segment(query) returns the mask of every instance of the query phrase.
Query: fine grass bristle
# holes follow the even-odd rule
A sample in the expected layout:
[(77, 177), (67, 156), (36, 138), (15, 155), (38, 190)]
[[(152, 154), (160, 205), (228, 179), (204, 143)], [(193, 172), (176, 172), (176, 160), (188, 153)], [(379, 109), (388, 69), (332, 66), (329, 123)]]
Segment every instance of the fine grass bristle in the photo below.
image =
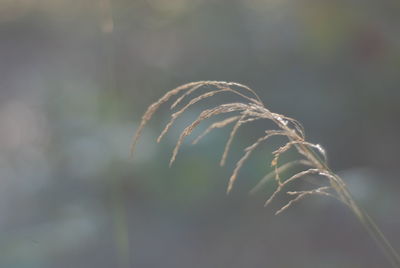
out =
[[(251, 193), (258, 191), (269, 181), (275, 178), (276, 187), (271, 196), (266, 200), (265, 205), (269, 205), (283, 190), (287, 186), (293, 182), (308, 176), (313, 176), (321, 178), (317, 183), (317, 188), (306, 191), (289, 191), (285, 193), (291, 198), (287, 204), (275, 212), (279, 214), (306, 197), (315, 195), (333, 197), (346, 205), (361, 222), (378, 245), (379, 245), (393, 265), (400, 268), (400, 257), (373, 221), (355, 202), (342, 179), (330, 170), (327, 163), (327, 159), (325, 151), (320, 145), (311, 143), (305, 140), (305, 134), (304, 129), (300, 122), (292, 118), (272, 112), (266, 108), (257, 94), (250, 88), (239, 83), (219, 81), (201, 81), (185, 84), (169, 91), (157, 101), (148, 107), (142, 118), (138, 128), (132, 140), (131, 153), (133, 155), (135, 148), (145, 126), (159, 108), (177, 94), (177, 98), (169, 108), (174, 109), (186, 99), (190, 99), (185, 106), (172, 114), (170, 120), (162, 131), (157, 140), (159, 143), (162, 138), (173, 126), (176, 120), (186, 111), (198, 102), (222, 93), (232, 93), (241, 98), (242, 102), (225, 103), (210, 109), (203, 110), (197, 118), (182, 131), (174, 148), (170, 161), (171, 166), (175, 160), (183, 142), (202, 121), (222, 114), (235, 113), (224, 119), (213, 123), (191, 143), (195, 144), (214, 129), (222, 128), (234, 123), (225, 146), (220, 163), (221, 167), (225, 164), (235, 136), (243, 125), (250, 122), (263, 119), (272, 121), (276, 126), (278, 130), (266, 130), (265, 135), (259, 138), (252, 144), (244, 149), (244, 154), (237, 162), (228, 183), (227, 193), (231, 192), (240, 171), (254, 150), (263, 142), (274, 136), (284, 136), (288, 141), (272, 153), (273, 157), (271, 164), (274, 170), (266, 174), (251, 191)], [(295, 148), (299, 154), (299, 159), (290, 162), (279, 164), (280, 156), (291, 148)], [(298, 165), (307, 166), (308, 169), (298, 172), (286, 179), (281, 179), (281, 174)], [(190, 97), (193, 93), (203, 87), (207, 88), (206, 92), (196, 97)]]
[(222, 90), (213, 91), (205, 93), (191, 100), (190, 102), (177, 112), (172, 114), (171, 117), (170, 121), (169, 121), (164, 129), (161, 133), (157, 140), (157, 142), (160, 142), (163, 136), (168, 132), (170, 128), (178, 117), (182, 115), (188, 108), (201, 100), (202, 100), (223, 92), (227, 90)]
[(266, 131), (267, 135), (264, 136), (258, 139), (255, 143), (248, 147), (244, 149), (245, 153), (242, 157), (236, 164), (236, 166), (229, 180), (227, 191), (228, 194), (232, 189), (234, 183), (236, 179), (240, 169), (241, 169), (245, 162), (250, 156), (253, 151), (264, 141), (273, 136), (278, 135), (286, 136), (287, 134), (283, 131), (276, 130), (274, 131)]
[(276, 211), (275, 215), (277, 215), (284, 211), (290, 207), (295, 203), (299, 201), (305, 197), (309, 195), (318, 195), (327, 196), (331, 197), (336, 198), (336, 197), (326, 191), (331, 189), (331, 187), (329, 186), (323, 186), (325, 187), (320, 187), (316, 189), (307, 191), (288, 191), (287, 194), (290, 195), (296, 195), (298, 196), (291, 200), (288, 203), (282, 207), (277, 211)]
[(175, 160), (180, 147), (184, 140), (186, 136), (190, 135), (195, 128), (204, 120), (219, 114), (227, 113), (244, 110), (246, 109), (246, 105), (245, 105), (241, 103), (232, 103), (228, 104), (224, 104), (211, 109), (204, 110), (199, 116), (199, 117), (183, 130), (174, 149), (173, 148), (173, 153), (171, 158), (170, 161), (170, 166), (172, 165)]
[(211, 125), (201, 134), (192, 142), (193, 145), (197, 144), (201, 139), (214, 129), (217, 128), (222, 128), (234, 122), (240, 118), (240, 116), (231, 116), (233, 117), (229, 117), (221, 121), (216, 122)]
[(244, 119), (246, 116), (247, 115), (243, 114), (236, 123), (233, 128), (229, 135), (229, 138), (225, 146), (220, 162), (220, 166), (224, 166), (226, 161), (229, 150), (233, 141), (234, 137), (242, 124), (244, 124)]
[[(298, 165), (312, 166), (312, 163), (306, 160), (302, 159), (298, 160), (296, 160), (289, 162), (288, 162), (278, 167), (278, 173), (282, 173)], [(260, 190), (267, 182), (276, 177), (275, 176), (276, 171), (274, 170), (265, 175), (250, 192), (250, 194), (253, 194)]]

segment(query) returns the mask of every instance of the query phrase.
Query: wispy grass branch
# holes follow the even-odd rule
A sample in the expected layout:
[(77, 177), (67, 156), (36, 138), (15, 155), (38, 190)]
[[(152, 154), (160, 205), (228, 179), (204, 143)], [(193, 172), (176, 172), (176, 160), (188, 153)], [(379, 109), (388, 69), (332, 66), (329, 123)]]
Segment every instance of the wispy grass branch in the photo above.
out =
[[(228, 182), (227, 193), (231, 191), (242, 167), (256, 148), (273, 136), (279, 135), (287, 138), (287, 142), (277, 150), (272, 153), (274, 157), (271, 163), (274, 171), (265, 175), (253, 189), (251, 193), (260, 190), (264, 184), (274, 178), (277, 185), (273, 193), (267, 200), (265, 205), (269, 205), (278, 195), (282, 193), (285, 187), (293, 182), (308, 176), (317, 176), (321, 178), (321, 184), (326, 184), (307, 191), (290, 191), (285, 193), (293, 198), (285, 205), (275, 212), (277, 214), (282, 213), (296, 203), (308, 196), (325, 196), (332, 197), (340, 201), (350, 209), (365, 227), (371, 236), (386, 255), (394, 267), (400, 267), (400, 258), (398, 254), (370, 217), (360, 208), (352, 197), (343, 180), (328, 167), (325, 150), (319, 145), (311, 143), (305, 140), (304, 127), (296, 120), (286, 116), (274, 113), (267, 109), (257, 94), (250, 88), (239, 83), (215, 81), (200, 81), (186, 84), (169, 91), (160, 99), (148, 107), (134, 136), (131, 149), (132, 154), (144, 127), (161, 105), (170, 100), (173, 96), (181, 94), (171, 106), (172, 110), (187, 98), (189, 102), (176, 112), (172, 114), (171, 119), (159, 136), (158, 141), (172, 128), (175, 120), (191, 107), (200, 101), (214, 96), (221, 93), (232, 93), (243, 99), (243, 102), (237, 102), (222, 104), (210, 109), (203, 110), (197, 118), (183, 130), (173, 151), (170, 161), (170, 166), (175, 161), (184, 139), (191, 134), (198, 125), (205, 120), (218, 115), (236, 113), (223, 120), (213, 123), (200, 135), (192, 142), (195, 144), (212, 130), (218, 128), (222, 128), (234, 123), (221, 158), (220, 165), (224, 165), (226, 161), (235, 136), (240, 128), (245, 124), (257, 120), (270, 120), (276, 125), (276, 129), (266, 130), (265, 135), (256, 140), (253, 144), (244, 149), (244, 153), (237, 163)], [(300, 156), (297, 160), (281, 164), (279, 162), (280, 156), (292, 148), (295, 148)], [(289, 178), (281, 179), (281, 173), (297, 165), (307, 166), (308, 168), (293, 175)], [(202, 87), (207, 88), (206, 92), (196, 97), (190, 97), (193, 93)]]

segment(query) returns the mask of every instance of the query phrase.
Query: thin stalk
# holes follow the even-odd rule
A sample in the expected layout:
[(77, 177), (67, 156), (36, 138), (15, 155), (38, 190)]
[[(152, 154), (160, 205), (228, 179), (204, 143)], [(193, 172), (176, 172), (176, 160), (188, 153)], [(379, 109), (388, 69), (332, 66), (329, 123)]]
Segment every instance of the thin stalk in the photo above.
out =
[[(309, 161), (315, 164), (317, 168), (328, 171), (336, 180), (329, 180), (332, 187), (337, 193), (341, 201), (347, 205), (364, 227), (368, 233), (385, 255), (394, 268), (400, 268), (400, 256), (373, 220), (356, 202), (351, 195), (342, 179), (337, 174), (333, 173), (326, 163), (313, 151), (307, 146), (303, 144), (296, 144), (295, 146), (299, 152), (302, 152), (307, 157)], [(293, 134), (294, 137), (288, 136), (290, 140), (300, 140), (302, 139), (297, 133), (292, 131), (287, 125), (283, 124), (280, 121), (272, 120), (281, 128)]]
[(350, 208), (356, 216), (366, 229), (369, 234), (380, 248), (386, 256), (391, 263), (393, 267), (400, 267), (400, 257), (399, 255), (387, 239), (373, 220), (351, 197), (349, 193), (347, 193), (349, 196), (349, 202), (350, 202), (349, 206)]
[[(351, 195), (344, 183), (342, 184), (336, 183), (333, 181), (331, 181), (331, 185), (335, 190), (338, 194), (340, 198), (351, 210), (357, 218), (365, 228), (371, 237), (386, 256), (388, 260), (389, 260), (393, 267), (400, 268), (400, 256), (373, 220), (356, 202)], [(297, 146), (302, 150), (303, 150), (312, 162), (318, 162), (320, 166), (324, 169), (328, 171), (335, 177), (337, 181), (342, 182), (344, 181), (337, 175), (331, 171), (324, 161), (311, 150), (306, 146), (301, 144)]]

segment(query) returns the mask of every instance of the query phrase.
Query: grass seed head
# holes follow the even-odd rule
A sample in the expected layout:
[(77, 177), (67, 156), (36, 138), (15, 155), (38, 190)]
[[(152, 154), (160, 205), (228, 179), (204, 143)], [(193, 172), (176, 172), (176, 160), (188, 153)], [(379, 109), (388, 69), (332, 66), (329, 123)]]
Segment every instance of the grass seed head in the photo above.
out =
[[(254, 151), (264, 142), (273, 136), (282, 136), (287, 138), (287, 142), (278, 149), (272, 153), (273, 157), (271, 165), (275, 170), (266, 174), (253, 189), (252, 193), (261, 189), (266, 182), (274, 178), (277, 184), (275, 191), (267, 200), (265, 204), (269, 205), (286, 186), (299, 179), (306, 176), (321, 176), (327, 178), (330, 183), (344, 187), (344, 183), (333, 175), (326, 166), (326, 154), (320, 145), (313, 144), (305, 140), (304, 128), (297, 120), (280, 114), (274, 113), (267, 109), (255, 91), (248, 87), (239, 83), (219, 81), (200, 81), (186, 84), (178, 87), (168, 92), (160, 99), (148, 107), (133, 138), (131, 151), (133, 152), (145, 126), (159, 108), (177, 94), (177, 98), (169, 108), (174, 109), (188, 98), (187, 104), (172, 114), (170, 119), (156, 141), (161, 142), (162, 137), (173, 127), (175, 122), (185, 112), (200, 101), (225, 93), (234, 94), (243, 100), (242, 102), (225, 103), (212, 108), (203, 110), (193, 122), (182, 131), (174, 148), (170, 160), (170, 165), (173, 164), (186, 137), (190, 135), (199, 124), (206, 120), (222, 114), (237, 113), (222, 120), (213, 123), (191, 143), (195, 144), (214, 129), (223, 128), (234, 123), (225, 146), (220, 163), (221, 167), (225, 164), (235, 137), (241, 127), (247, 123), (257, 120), (270, 120), (276, 125), (277, 129), (265, 131), (265, 135), (260, 137), (252, 144), (244, 149), (244, 154), (237, 162), (228, 182), (227, 193), (231, 192), (241, 169)], [(279, 214), (296, 202), (309, 195), (336, 195), (328, 192), (332, 187), (323, 185), (313, 190), (307, 191), (292, 191), (286, 193), (294, 198), (276, 213)], [(283, 164), (279, 163), (280, 156), (292, 148), (296, 148), (300, 156), (297, 160)], [(297, 165), (309, 166), (307, 170), (301, 171), (286, 179), (281, 178), (282, 173)], [(192, 98), (193, 93), (205, 87), (206, 92)]]

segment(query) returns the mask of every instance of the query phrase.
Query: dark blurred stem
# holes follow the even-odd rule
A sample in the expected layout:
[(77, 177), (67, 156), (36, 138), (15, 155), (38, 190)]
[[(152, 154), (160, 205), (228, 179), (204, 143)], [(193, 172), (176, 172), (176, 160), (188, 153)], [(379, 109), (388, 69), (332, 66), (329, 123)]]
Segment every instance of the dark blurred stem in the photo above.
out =
[(128, 224), (127, 226), (126, 208), (124, 203), (123, 192), (123, 188), (122, 184), (120, 180), (115, 179), (113, 183), (112, 202), (112, 206), (114, 233), (114, 237), (116, 245), (119, 267), (124, 268), (130, 267), (129, 237)]
[[(118, 263), (118, 267), (122, 268), (126, 268), (130, 267), (130, 256), (129, 233), (126, 208), (124, 202), (124, 193), (121, 179), (115, 178), (112, 182), (112, 215), (114, 230), (114, 236)], [(115, 92), (117, 89), (115, 63), (114, 30), (114, 21), (113, 17), (112, 4), (111, 0), (99, 0), (100, 10), (100, 27), (103, 37), (105, 58), (107, 71), (106, 69), (105, 83), (107, 92)]]

